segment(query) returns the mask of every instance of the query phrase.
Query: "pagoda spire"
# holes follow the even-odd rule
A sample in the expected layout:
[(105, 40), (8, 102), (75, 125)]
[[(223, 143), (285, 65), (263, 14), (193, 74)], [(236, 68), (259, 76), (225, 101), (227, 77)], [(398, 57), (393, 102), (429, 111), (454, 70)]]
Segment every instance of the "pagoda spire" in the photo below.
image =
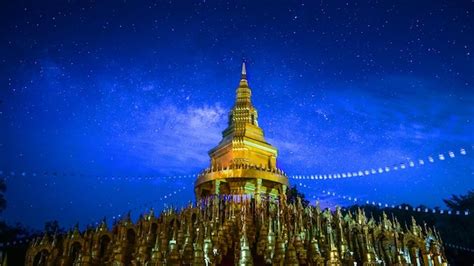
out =
[[(248, 84), (247, 75), (246, 62), (242, 60), (241, 69), (241, 77), (236, 92), (235, 103), (228, 115), (228, 124), (226, 129), (222, 133), (222, 139), (217, 146), (209, 151), (209, 155), (211, 160), (209, 170), (199, 175), (196, 181), (195, 186), (196, 195), (198, 199), (211, 194), (220, 194), (220, 188), (227, 194), (252, 194), (256, 195), (264, 191), (268, 191), (268, 194), (275, 195), (285, 194), (288, 178), (278, 170), (276, 165), (277, 149), (265, 140), (263, 130), (259, 127), (258, 120), (258, 113), (251, 100), (252, 92)], [(258, 169), (263, 169), (267, 176), (264, 176), (259, 172), (255, 174), (246, 172), (246, 169)], [(246, 183), (237, 183), (244, 179)], [(244, 172), (240, 172), (245, 168)], [(222, 175), (225, 171), (226, 175)]]
[(237, 98), (239, 98), (239, 93), (241, 94), (240, 97), (248, 98), (248, 101), (250, 101), (251, 91), (248, 84), (247, 77), (246, 64), (244, 60), (242, 62), (241, 75), (241, 79), (239, 83), (239, 85), (237, 89)]

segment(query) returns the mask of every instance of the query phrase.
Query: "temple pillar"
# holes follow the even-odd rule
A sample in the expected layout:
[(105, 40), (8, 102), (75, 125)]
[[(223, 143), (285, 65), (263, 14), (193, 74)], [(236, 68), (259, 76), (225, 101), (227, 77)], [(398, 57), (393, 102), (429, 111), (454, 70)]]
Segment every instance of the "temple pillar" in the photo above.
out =
[(213, 194), (215, 195), (219, 195), (220, 193), (220, 182), (222, 181), (218, 180), (215, 180), (214, 183), (214, 189), (213, 193), (214, 192)]
[(280, 193), (280, 198), (281, 202), (282, 202), (286, 203), (287, 199), (286, 194), (287, 189), (287, 185), (283, 185), (285, 184), (281, 185), (281, 189), (282, 191)]
[(261, 193), (263, 192), (262, 189), (262, 180), (261, 178), (257, 178), (255, 182), (256, 182), (255, 187), (255, 198), (257, 203), (260, 203), (261, 201)]
[(422, 257), (424, 265), (434, 265), (434, 263), (432, 259), (432, 257), (430, 253), (425, 251), (422, 251)]

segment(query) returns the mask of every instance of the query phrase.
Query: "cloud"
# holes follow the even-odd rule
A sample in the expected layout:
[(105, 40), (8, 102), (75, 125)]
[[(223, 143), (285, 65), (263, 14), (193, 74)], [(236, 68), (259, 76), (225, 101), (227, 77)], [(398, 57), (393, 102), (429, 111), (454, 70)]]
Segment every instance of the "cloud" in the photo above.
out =
[(139, 157), (150, 167), (161, 172), (168, 173), (175, 173), (184, 172), (189, 173), (190, 168), (201, 168), (206, 166), (209, 159), (207, 151), (217, 144), (221, 138), (220, 132), (225, 128), (226, 112), (218, 103), (211, 106), (192, 106), (182, 109), (171, 103), (163, 102), (146, 112), (141, 117), (137, 130), (126, 136), (127, 141), (135, 147), (133, 154)]

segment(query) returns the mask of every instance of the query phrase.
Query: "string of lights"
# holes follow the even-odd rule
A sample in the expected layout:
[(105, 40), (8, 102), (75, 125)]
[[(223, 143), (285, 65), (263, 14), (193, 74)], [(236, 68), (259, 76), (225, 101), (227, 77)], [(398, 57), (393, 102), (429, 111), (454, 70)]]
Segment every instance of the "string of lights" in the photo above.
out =
[[(154, 204), (169, 200), (180, 192), (184, 191), (186, 189), (186, 185), (177, 189), (154, 200), (148, 201), (128, 210), (129, 211), (117, 214), (111, 216), (113, 223), (115, 223), (124, 217), (130, 212), (135, 211), (143, 211), (144, 205), (148, 211), (157, 205)], [(24, 245), (28, 244), (28, 243), (38, 236), (33, 236), (31, 237), (26, 237), (6, 242), (0, 244), (0, 248), (7, 248)], [(90, 226), (95, 225), (95, 226), (99, 225), (102, 221), (102, 219), (98, 220), (94, 219), (95, 220), (87, 225)], [(167, 203), (164, 202), (165, 208)]]
[(454, 244), (448, 243), (444, 243), (444, 246), (447, 247), (460, 250), (469, 252), (474, 253), (474, 249), (472, 248), (468, 248)]
[[(330, 174), (306, 175), (294, 175), (289, 177), (293, 179), (319, 180), (347, 178), (380, 174), (387, 173), (391, 171), (403, 170), (417, 166), (423, 166), (429, 163), (434, 163), (438, 161), (443, 161), (449, 158), (457, 158), (457, 155), (466, 156), (468, 153), (465, 148), (461, 148), (458, 152), (450, 151), (446, 153), (441, 153), (436, 156), (429, 156), (425, 159), (409, 160), (408, 162), (395, 165), (375, 168), (368, 170)], [(17, 177), (95, 177), (100, 181), (129, 181), (152, 180), (170, 180), (196, 178), (198, 174), (177, 175), (169, 176), (105, 176), (76, 173), (72, 173), (57, 171), (34, 172), (22, 171), (6, 171), (0, 170), (0, 176), (6, 180)], [(369, 204), (375, 206), (415, 212), (450, 215), (470, 215), (469, 209), (463, 212), (447, 210), (404, 206), (366, 200), (364, 204)], [(167, 194), (155, 200), (149, 201), (136, 207), (129, 210), (134, 211), (146, 205), (151, 206), (156, 203), (169, 199), (186, 188), (184, 185), (183, 187)], [(340, 195), (333, 192), (322, 190), (323, 194), (339, 198), (357, 203), (364, 202), (356, 197), (345, 195)], [(10, 242), (0, 243), (0, 247), (8, 247), (25, 244), (29, 242), (32, 238), (22, 238)], [(453, 244), (446, 244), (446, 246), (453, 248), (473, 252), (473, 249), (466, 248)], [(111, 215), (114, 222), (121, 219), (128, 212), (119, 214)], [(314, 189), (304, 184), (299, 183), (300, 187)], [(100, 224), (101, 220), (91, 223), (96, 225)]]
[(0, 244), (0, 248), (4, 248), (20, 246), (28, 244), (33, 238), (34, 237), (24, 237), (26, 238), (17, 239), (12, 241), (1, 243)]
[[(129, 209), (129, 211), (121, 213), (121, 214), (112, 215), (111, 217), (114, 222), (121, 219), (125, 214), (126, 216), (129, 212), (136, 211), (143, 211), (144, 208), (150, 210), (153, 206), (157, 206), (154, 204), (162, 202), (165, 203), (164, 204), (166, 207), (166, 202), (164, 202), (163, 201), (169, 200), (180, 192), (184, 191), (186, 188), (186, 186), (183, 186), (154, 200), (148, 201), (136, 206), (133, 208)], [(98, 225), (103, 221), (101, 220), (95, 220), (89, 225), (94, 225), (92, 224)]]
[[(412, 160), (402, 163), (390, 166), (379, 167), (375, 167), (365, 170), (352, 171), (329, 174), (299, 175), (292, 175), (288, 178), (297, 179), (316, 180), (339, 179), (372, 175), (387, 173), (393, 171), (403, 170), (416, 167), (414, 166), (422, 166), (439, 161), (443, 161), (449, 158), (457, 158), (457, 155), (464, 156), (468, 154), (467, 149), (462, 148), (457, 151), (449, 151), (445, 153), (441, 153), (436, 156), (428, 156), (424, 159)], [(99, 180), (106, 181), (130, 181), (151, 180), (174, 179), (181, 179), (196, 178), (198, 174), (175, 175), (167, 176), (140, 175), (136, 176), (132, 175), (128, 176), (106, 176), (78, 173), (74, 173), (58, 171), (31, 172), (25, 171), (8, 171), (0, 170), (0, 177), (3, 177), (7, 180), (14, 177), (24, 177), (28, 176), (35, 177), (86, 177), (95, 177)]]
[(197, 176), (196, 174), (193, 174), (189, 175), (171, 176), (155, 177), (151, 176), (145, 177), (98, 177), (98, 180), (107, 181), (131, 181), (150, 180), (159, 180), (163, 179), (167, 180), (174, 179), (183, 179), (192, 178)]
[[(352, 196), (344, 195), (340, 195), (334, 192), (323, 190), (322, 189), (321, 193), (327, 195), (339, 198), (356, 203), (366, 204), (386, 208), (408, 211), (423, 213), (427, 213), (445, 215), (450, 215), (467, 216), (471, 214), (469, 210), (462, 211), (464, 212), (459, 211), (443, 210), (444, 209), (430, 208), (410, 207), (406, 205), (398, 205), (385, 203), (377, 201), (373, 201), (367, 200), (363, 201), (356, 197)], [(309, 186), (302, 183), (298, 183), (299, 186), (304, 188), (315, 189)], [(315, 198), (315, 196), (312, 197)]]
[(423, 159), (413, 160), (409, 160), (406, 162), (390, 166), (379, 167), (375, 167), (368, 169), (364, 170), (352, 171), (329, 174), (298, 175), (289, 176), (290, 178), (300, 180), (324, 180), (343, 179), (347, 178), (358, 177), (381, 174), (385, 173), (413, 168), (416, 166), (422, 166), (445, 160), (449, 158), (453, 159), (459, 157), (456, 155), (466, 156), (468, 153), (465, 148), (461, 148), (458, 152), (453, 151), (449, 151), (445, 153), (441, 153), (436, 156), (428, 156)]
[(0, 177), (2, 177), (8, 181), (9, 179), (21, 177), (75, 177), (94, 177), (98, 180), (107, 181), (139, 181), (152, 180), (175, 179), (181, 179), (196, 178), (198, 174), (175, 175), (169, 176), (155, 176), (151, 175), (143, 176), (145, 175), (133, 176), (108, 176), (94, 175), (78, 173), (71, 173), (55, 171), (45, 172), (39, 172), (17, 171), (6, 171), (0, 170)]

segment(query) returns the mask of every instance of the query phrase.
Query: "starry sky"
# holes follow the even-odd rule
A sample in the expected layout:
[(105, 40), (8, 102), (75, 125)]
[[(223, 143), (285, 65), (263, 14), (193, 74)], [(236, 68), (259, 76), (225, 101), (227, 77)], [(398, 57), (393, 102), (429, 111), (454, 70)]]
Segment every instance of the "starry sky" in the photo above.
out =
[[(351, 204), (340, 199), (322, 195), (321, 190), (382, 202), (445, 207), (441, 199), (474, 189), (473, 131), (474, 105), (474, 5), (472, 1), (322, 1), (33, 1), (2, 1), (0, 7), (0, 174), (7, 184), (7, 209), (0, 215), (10, 223), (20, 222), (34, 228), (41, 228), (45, 221), (57, 219), (66, 228), (78, 222), (82, 225), (132, 210), (135, 215), (152, 207), (159, 210), (168, 205), (180, 206), (194, 199), (192, 178), (161, 178), (199, 173), (209, 162), (207, 151), (217, 144), (227, 123), (227, 114), (233, 104), (243, 57), (247, 63), (248, 80), (253, 92), (253, 102), (259, 113), (259, 122), (268, 141), (279, 149), (278, 166), (290, 175), (317, 175), (376, 168), (456, 152), (456, 157), (389, 173), (336, 180), (290, 180), (294, 184), (301, 182), (310, 187), (300, 189), (308, 196), (319, 198), (327, 206)], [(468, 152), (463, 157), (458, 153), (462, 147)]]

